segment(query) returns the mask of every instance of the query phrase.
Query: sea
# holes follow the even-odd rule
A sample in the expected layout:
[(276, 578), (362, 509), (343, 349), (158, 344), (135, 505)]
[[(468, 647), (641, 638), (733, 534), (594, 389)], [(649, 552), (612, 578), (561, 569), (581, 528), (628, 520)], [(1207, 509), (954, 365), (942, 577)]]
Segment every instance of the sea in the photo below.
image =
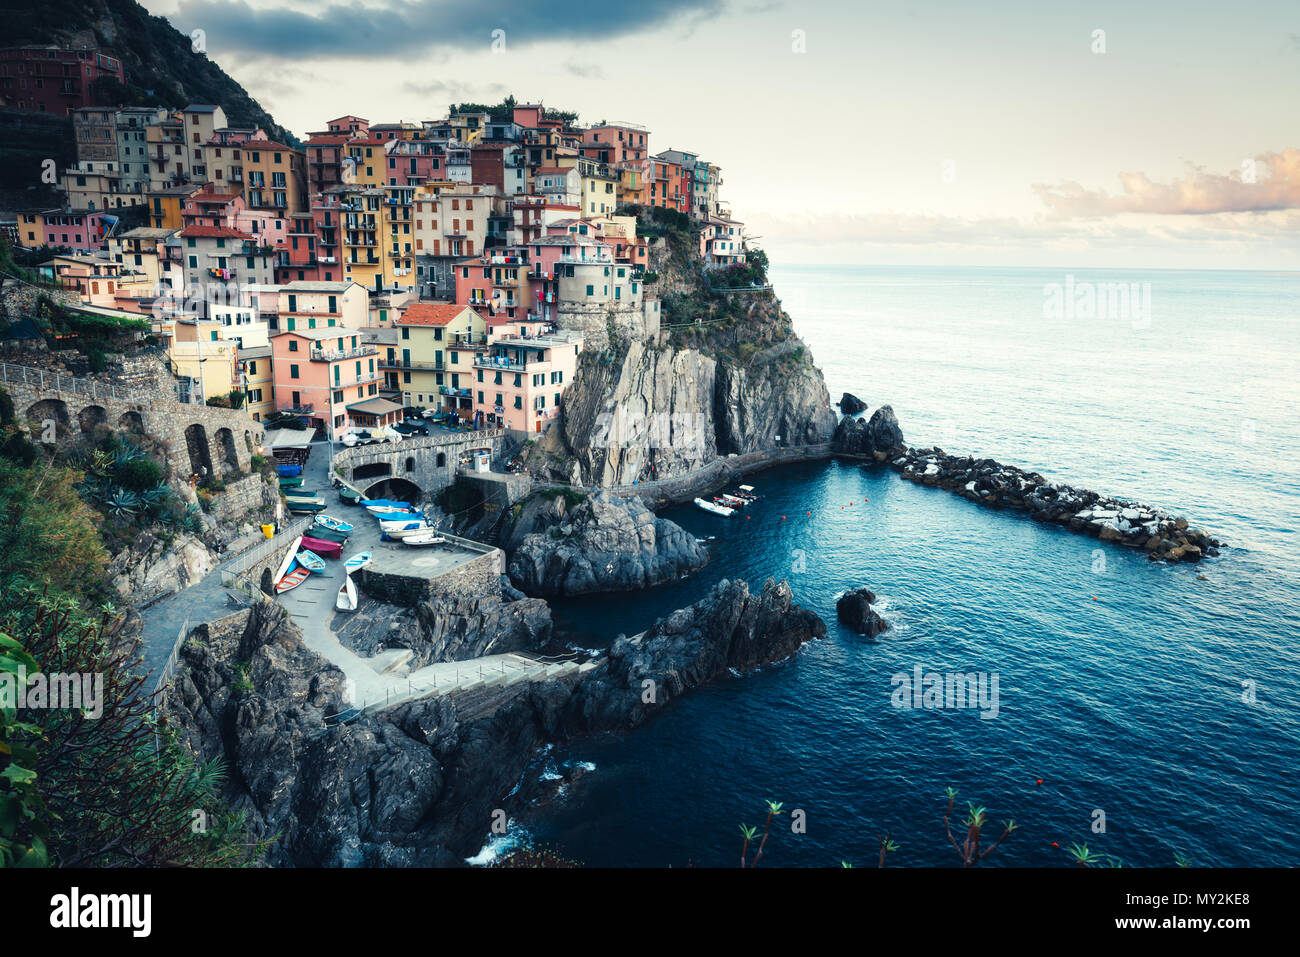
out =
[[(1220, 556), (1197, 565), (1156, 565), (1138, 553), (903, 481), (892, 471), (833, 461), (782, 466), (750, 475), (762, 498), (740, 516), (717, 518), (686, 504), (660, 513), (710, 541), (711, 563), (683, 579), (638, 593), (575, 598), (553, 603), (557, 628), (576, 647), (597, 648), (705, 595), (720, 579), (786, 579), (798, 601), (825, 619), (829, 632), (786, 663), (717, 682), (675, 702), (634, 733), (582, 739), (545, 756), (551, 776), (580, 763), (588, 772), (519, 821), (529, 839), (591, 866), (740, 866), (743, 824), (764, 829), (768, 801), (780, 802), (761, 866), (873, 866), (888, 835), (888, 867), (960, 866), (943, 824), (948, 788), (956, 789), (952, 822), (959, 835), (970, 804), (985, 811), (985, 847), (1012, 819), (1018, 826), (980, 866), (1065, 866), (1085, 849), (1095, 863), (1143, 867), (1292, 865), (1300, 835), (1300, 273), (850, 266), (773, 267), (773, 285), (825, 376), (834, 403), (847, 390), (874, 408), (891, 404), (909, 443), (982, 456), (1181, 514), (1225, 543)], [(890, 630), (869, 641), (836, 623), (835, 599), (857, 586), (872, 589)], [(904, 693), (916, 676), (976, 675), (986, 684), (983, 706)]]

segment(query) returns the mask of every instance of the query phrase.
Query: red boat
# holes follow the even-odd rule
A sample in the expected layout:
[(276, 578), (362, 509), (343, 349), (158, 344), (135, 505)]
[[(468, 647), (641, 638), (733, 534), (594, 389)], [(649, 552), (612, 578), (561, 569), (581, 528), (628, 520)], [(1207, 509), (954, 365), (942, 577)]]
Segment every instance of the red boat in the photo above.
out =
[(282, 577), (275, 587), (276, 592), (280, 594), (284, 593), (301, 584), (310, 574), (306, 568), (295, 565), (292, 570)]
[(313, 538), (308, 536), (303, 536), (301, 546), (324, 558), (341, 558), (342, 544)]

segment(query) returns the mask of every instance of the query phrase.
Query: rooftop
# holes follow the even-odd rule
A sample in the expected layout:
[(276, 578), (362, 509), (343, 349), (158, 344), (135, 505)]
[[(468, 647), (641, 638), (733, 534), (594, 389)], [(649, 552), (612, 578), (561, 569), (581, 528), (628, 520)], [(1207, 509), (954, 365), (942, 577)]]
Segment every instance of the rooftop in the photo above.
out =
[(450, 304), (423, 301), (410, 304), (400, 318), (396, 320), (398, 325), (445, 326), (466, 311), (472, 311), (468, 306), (460, 304)]

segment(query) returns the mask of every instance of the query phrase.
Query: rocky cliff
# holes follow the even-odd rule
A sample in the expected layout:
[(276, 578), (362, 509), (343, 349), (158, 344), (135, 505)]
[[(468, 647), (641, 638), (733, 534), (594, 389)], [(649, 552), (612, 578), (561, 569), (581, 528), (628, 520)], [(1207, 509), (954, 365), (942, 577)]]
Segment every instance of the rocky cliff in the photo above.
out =
[(525, 593), (544, 597), (637, 589), (652, 586), (702, 566), (709, 559), (706, 548), (674, 522), (656, 517), (638, 497), (620, 498), (601, 492), (568, 509), (564, 498), (558, 496), (534, 524), (536, 530), (524, 536), (509, 558), (508, 569), (512, 582)]
[(496, 809), (514, 810), (526, 803), (537, 785), (539, 748), (587, 733), (632, 728), (688, 690), (733, 672), (747, 671), (787, 658), (805, 642), (826, 633), (823, 621), (793, 603), (787, 584), (768, 581), (757, 595), (742, 581), (720, 582), (706, 599), (656, 622), (639, 641), (620, 636), (594, 669), (542, 682), (528, 682), (426, 698), (339, 725), (325, 720), (342, 709), (343, 673), (302, 644), (298, 628), (270, 602), (196, 629), (184, 647), (166, 707), (167, 720), (199, 756), (224, 756), (230, 770), (225, 798), (234, 809), (245, 811), (253, 835), (276, 837), (267, 862), (283, 866), (457, 865), (483, 845)]
[(583, 485), (621, 485), (685, 475), (722, 456), (829, 442), (836, 423), (824, 379), (771, 290), (759, 288), (733, 292), (715, 290), (693, 251), (690, 229), (665, 231), (652, 242), (650, 270), (656, 277), (645, 293), (662, 298), (664, 331), (657, 340), (643, 340), (620, 333), (613, 320), (603, 347), (584, 355), (578, 376), (565, 395), (562, 417), (527, 458), (531, 471)]

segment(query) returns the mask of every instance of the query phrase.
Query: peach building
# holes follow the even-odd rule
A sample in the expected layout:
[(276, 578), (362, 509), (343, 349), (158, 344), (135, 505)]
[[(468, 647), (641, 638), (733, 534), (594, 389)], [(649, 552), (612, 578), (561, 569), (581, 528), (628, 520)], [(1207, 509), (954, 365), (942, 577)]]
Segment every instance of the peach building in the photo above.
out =
[(536, 326), (510, 324), (509, 334), (493, 340), (486, 352), (479, 352), (474, 359), (474, 422), (480, 426), (501, 425), (524, 436), (532, 436), (543, 431), (558, 415), (564, 392), (574, 379), (584, 339), (580, 334), (568, 331), (532, 336)]
[(363, 342), (361, 330), (339, 327), (281, 331), (271, 338), (273, 365), (275, 406), (280, 411), (300, 415), (329, 438), (336, 440), (353, 427), (393, 424), (400, 413), (400, 407), (379, 396), (380, 375), (377, 346)]

